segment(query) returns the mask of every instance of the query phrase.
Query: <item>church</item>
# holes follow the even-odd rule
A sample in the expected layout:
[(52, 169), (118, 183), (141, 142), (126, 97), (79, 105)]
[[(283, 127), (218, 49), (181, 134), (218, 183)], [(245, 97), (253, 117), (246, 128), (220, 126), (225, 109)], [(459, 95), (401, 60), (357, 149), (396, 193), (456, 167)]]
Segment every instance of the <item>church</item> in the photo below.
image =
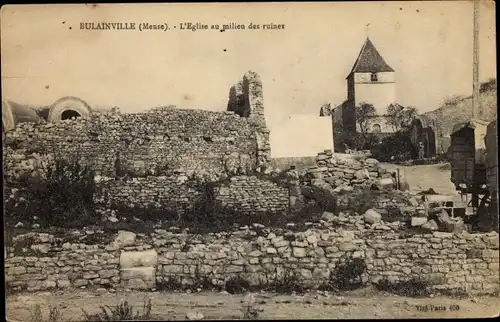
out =
[(332, 117), (332, 124), (342, 125), (343, 131), (350, 133), (360, 132), (359, 124), (356, 121), (356, 106), (362, 103), (372, 104), (375, 108), (377, 116), (372, 119), (369, 125), (368, 132), (381, 135), (395, 132), (392, 126), (387, 123), (385, 115), (387, 108), (390, 104), (396, 103), (396, 86), (395, 71), (383, 58), (374, 45), (371, 40), (367, 37), (363, 45), (351, 71), (346, 79), (347, 83), (347, 98), (344, 102), (330, 110), (325, 107), (321, 107), (320, 116), (328, 116)]

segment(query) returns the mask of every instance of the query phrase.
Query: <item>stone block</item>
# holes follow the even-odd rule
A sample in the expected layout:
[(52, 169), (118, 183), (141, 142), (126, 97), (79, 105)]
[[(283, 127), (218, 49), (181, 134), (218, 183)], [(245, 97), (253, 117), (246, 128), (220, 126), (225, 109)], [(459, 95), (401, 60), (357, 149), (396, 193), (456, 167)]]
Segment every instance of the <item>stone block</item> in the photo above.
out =
[(57, 280), (57, 287), (60, 288), (70, 288), (71, 286), (71, 282), (68, 280)]
[(151, 289), (156, 287), (156, 269), (153, 267), (135, 267), (133, 268), (121, 269), (120, 273), (121, 283), (124, 288), (129, 289), (133, 289), (142, 290)]
[(120, 268), (123, 269), (138, 267), (156, 267), (158, 263), (158, 255), (155, 250), (151, 249), (146, 251), (130, 251), (122, 252), (120, 258)]
[(299, 258), (306, 257), (306, 252), (305, 248), (298, 247), (294, 247), (293, 250), (293, 256)]
[(74, 281), (73, 282), (73, 286), (75, 287), (79, 287), (88, 285), (88, 280), (84, 279), (78, 279)]
[(183, 266), (181, 265), (163, 265), (162, 268), (162, 274), (164, 275), (179, 274), (183, 273)]
[(428, 221), (426, 217), (412, 217), (411, 220), (411, 225), (412, 227), (416, 227), (421, 226), (427, 223)]
[(117, 237), (116, 237), (114, 242), (119, 246), (123, 247), (125, 246), (129, 246), (135, 244), (136, 234), (132, 232), (126, 231), (119, 231)]
[(374, 224), (380, 222), (382, 219), (381, 215), (379, 213), (372, 209), (368, 209), (364, 214), (363, 217), (365, 222), (369, 224)]

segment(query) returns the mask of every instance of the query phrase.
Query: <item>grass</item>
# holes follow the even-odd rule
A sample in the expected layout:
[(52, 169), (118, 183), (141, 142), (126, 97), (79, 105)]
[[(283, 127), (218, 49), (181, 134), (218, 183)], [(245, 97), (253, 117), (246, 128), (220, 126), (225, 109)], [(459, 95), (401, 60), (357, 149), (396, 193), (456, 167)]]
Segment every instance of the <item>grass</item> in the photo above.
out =
[(140, 321), (140, 320), (144, 321), (151, 320), (151, 299), (145, 298), (143, 305), (142, 311), (138, 310), (134, 312), (134, 307), (126, 301), (112, 307), (110, 306), (100, 306), (101, 311), (100, 313), (92, 314), (87, 313), (86, 311), (82, 309), (84, 317), (84, 321)]
[(33, 309), (29, 309), (30, 313), (30, 321), (33, 322), (60, 322), (64, 321), (63, 316), (61, 312), (58, 307), (54, 306), (49, 306), (49, 314), (47, 318), (48, 319), (44, 319), (40, 304), (36, 304)]

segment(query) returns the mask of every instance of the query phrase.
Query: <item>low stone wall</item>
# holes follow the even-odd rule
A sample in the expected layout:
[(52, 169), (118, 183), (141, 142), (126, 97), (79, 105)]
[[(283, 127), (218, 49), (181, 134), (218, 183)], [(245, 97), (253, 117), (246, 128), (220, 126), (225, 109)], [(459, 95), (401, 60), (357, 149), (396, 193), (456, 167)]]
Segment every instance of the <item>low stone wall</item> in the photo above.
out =
[(109, 207), (113, 205), (122, 205), (126, 207), (149, 208), (158, 208), (165, 207), (180, 213), (187, 209), (193, 204), (201, 193), (186, 183), (188, 178), (184, 175), (179, 175), (167, 176), (131, 178), (126, 180), (104, 180), (100, 182), (98, 192), (95, 197), (96, 202), (105, 207)]
[(258, 213), (268, 212), (275, 213), (280, 212), (287, 213), (289, 208), (289, 190), (272, 182), (261, 180), (254, 176), (238, 176), (231, 178), (231, 182), (215, 189), (216, 199), (223, 206), (241, 213), (244, 215), (254, 215)]
[[(456, 234), (438, 232), (405, 236), (390, 230), (344, 230), (310, 229), (304, 232), (278, 231), (271, 232), (268, 228), (243, 229), (233, 232), (196, 235), (159, 230), (149, 236), (120, 232), (116, 240), (108, 245), (85, 245), (78, 242), (64, 243), (47, 234), (32, 236), (30, 245), (25, 241), (23, 245), (31, 254), (21, 255), (18, 247), (15, 255), (9, 248), (5, 264), (6, 287), (33, 291), (65, 287), (102, 286), (116, 288), (151, 289), (173, 278), (189, 284), (195, 276), (207, 277), (214, 283), (223, 283), (232, 276), (239, 276), (254, 284), (266, 282), (285, 272), (293, 272), (305, 286), (315, 287), (326, 281), (345, 258), (362, 258), (368, 268), (361, 278), (366, 282), (376, 282), (385, 278), (394, 282), (419, 277), (431, 283), (435, 290), (463, 290), (472, 294), (493, 294), (499, 290), (499, 238), (497, 233), (477, 234), (462, 233)], [(80, 235), (76, 239), (83, 240)]]
[[(185, 174), (181, 174), (169, 176), (133, 178), (126, 180), (102, 180), (99, 184), (99, 191), (96, 195), (96, 202), (104, 207), (109, 207), (113, 205), (121, 205), (130, 207), (161, 208), (168, 208), (178, 213), (184, 212), (197, 201), (204, 192), (195, 187)], [(244, 215), (252, 215), (258, 213), (269, 212), (273, 213), (280, 212), (287, 212), (289, 205), (289, 193), (287, 188), (281, 187), (272, 182), (260, 179), (254, 176), (234, 176), (227, 184), (217, 183), (213, 192), (216, 201), (223, 207), (240, 212)]]

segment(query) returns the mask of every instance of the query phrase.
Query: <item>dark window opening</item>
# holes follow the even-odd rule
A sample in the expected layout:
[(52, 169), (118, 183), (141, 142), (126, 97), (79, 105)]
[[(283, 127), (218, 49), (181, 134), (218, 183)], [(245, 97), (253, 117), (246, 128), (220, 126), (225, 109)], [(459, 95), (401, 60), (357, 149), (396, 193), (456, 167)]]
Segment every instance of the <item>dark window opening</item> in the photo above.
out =
[(81, 115), (77, 112), (73, 110), (65, 110), (61, 115), (61, 120), (63, 120), (70, 119), (74, 117), (75, 118), (81, 117)]
[(378, 81), (378, 77), (377, 73), (371, 73), (371, 81), (374, 82)]
[(204, 135), (203, 140), (206, 142), (213, 142), (213, 139), (211, 137), (205, 136)]

